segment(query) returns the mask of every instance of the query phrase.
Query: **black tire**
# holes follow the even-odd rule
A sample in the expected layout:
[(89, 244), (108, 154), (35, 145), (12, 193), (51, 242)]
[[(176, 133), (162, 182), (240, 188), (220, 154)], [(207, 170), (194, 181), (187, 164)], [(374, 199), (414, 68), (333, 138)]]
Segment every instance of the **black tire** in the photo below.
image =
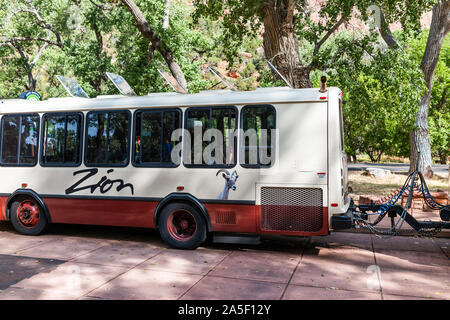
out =
[[(193, 206), (187, 203), (171, 203), (163, 208), (159, 218), (159, 229), (161, 238), (173, 248), (182, 249), (194, 249), (201, 245), (206, 240), (207, 234), (207, 228), (205, 220), (202, 214)], [(184, 219), (185, 221), (187, 220), (191, 221), (186, 223), (191, 226), (182, 230), (175, 227), (179, 226), (179, 222)], [(195, 222), (195, 231), (192, 226)]]
[[(43, 209), (35, 199), (31, 197), (21, 197), (16, 199), (15, 199), (10, 208), (10, 219), (13, 226), (15, 230), (21, 234), (26, 235), (31, 235), (35, 236), (40, 234), (44, 232), (48, 225), (47, 219)], [(34, 219), (39, 219), (34, 224), (32, 220), (27, 226), (26, 219), (19, 218), (19, 206), (22, 212), (25, 210), (32, 209), (31, 213), (34, 217)]]

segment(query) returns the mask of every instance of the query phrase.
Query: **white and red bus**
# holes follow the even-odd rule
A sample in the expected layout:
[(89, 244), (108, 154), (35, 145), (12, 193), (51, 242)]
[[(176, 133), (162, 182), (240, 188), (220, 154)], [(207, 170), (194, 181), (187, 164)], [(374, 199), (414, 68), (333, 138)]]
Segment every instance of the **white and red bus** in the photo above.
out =
[(298, 236), (327, 235), (333, 229), (350, 226), (346, 215), (350, 202), (347, 191), (347, 169), (343, 135), (341, 90), (331, 87), (324, 93), (317, 89), (265, 88), (247, 92), (220, 90), (201, 92), (196, 94), (156, 93), (145, 96), (102, 96), (95, 98), (55, 98), (44, 101), (0, 100), (0, 220), (9, 221), (20, 234), (38, 235), (51, 223), (63, 223), (154, 228), (159, 229), (162, 238), (173, 247), (190, 249), (201, 245), (209, 233), (219, 236), (236, 236), (272, 234)]

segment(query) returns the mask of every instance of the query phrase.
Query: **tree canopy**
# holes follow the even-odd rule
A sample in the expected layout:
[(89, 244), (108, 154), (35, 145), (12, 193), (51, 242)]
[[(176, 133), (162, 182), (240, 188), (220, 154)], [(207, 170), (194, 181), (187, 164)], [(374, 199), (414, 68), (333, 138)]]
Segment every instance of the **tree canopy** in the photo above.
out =
[[(267, 66), (267, 60), (272, 62), (293, 87), (319, 86), (320, 75), (328, 75), (330, 85), (340, 86), (344, 93), (344, 111), (347, 153), (354, 158), (361, 151), (377, 162), (383, 154), (409, 156), (409, 132), (415, 128), (415, 115), (427, 86), (421, 66), (429, 37), (428, 30), (421, 30), (420, 19), (423, 13), (446, 1), (374, 0), (333, 0), (313, 2), (305, 0), (195, 0), (191, 3), (183, 0), (112, 0), (104, 2), (93, 0), (0, 0), (0, 98), (16, 98), (24, 90), (38, 90), (44, 98), (67, 95), (54, 76), (59, 74), (76, 78), (90, 96), (117, 93), (106, 77), (106, 71), (121, 74), (139, 94), (172, 90), (159, 74), (158, 69), (173, 72), (166, 52), (179, 67), (187, 88), (191, 92), (218, 87), (216, 79), (204, 70), (207, 65), (220, 69), (239, 90), (251, 90), (259, 86), (283, 86), (287, 85)], [(429, 112), (429, 129), (432, 155), (444, 163), (449, 155), (449, 93), (450, 47), (448, 36), (443, 44), (432, 82)], [(146, 37), (140, 28), (137, 17), (129, 7), (134, 3), (152, 35)], [(391, 23), (398, 23), (400, 30), (393, 32), (388, 28)]]

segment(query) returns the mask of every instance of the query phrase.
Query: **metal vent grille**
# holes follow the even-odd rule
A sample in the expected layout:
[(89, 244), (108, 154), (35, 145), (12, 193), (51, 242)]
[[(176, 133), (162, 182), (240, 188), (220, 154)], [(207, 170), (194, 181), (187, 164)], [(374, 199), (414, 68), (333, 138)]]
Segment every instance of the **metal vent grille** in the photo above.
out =
[(235, 211), (217, 210), (215, 211), (216, 223), (221, 224), (236, 224), (236, 215)]
[(302, 188), (268, 187), (261, 187), (261, 229), (267, 231), (293, 231), (316, 232), (322, 230), (323, 220), (323, 196), (322, 189), (318, 188)]

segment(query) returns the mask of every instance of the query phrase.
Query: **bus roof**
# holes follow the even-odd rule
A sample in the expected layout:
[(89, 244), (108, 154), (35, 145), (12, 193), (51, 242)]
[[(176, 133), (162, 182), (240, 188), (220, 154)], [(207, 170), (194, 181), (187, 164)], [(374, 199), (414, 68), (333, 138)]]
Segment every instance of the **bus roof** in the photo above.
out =
[(292, 89), (288, 87), (272, 87), (270, 88), (259, 88), (253, 91), (210, 90), (192, 94), (169, 93), (165, 92), (159, 93), (152, 93), (146, 96), (136, 96), (132, 97), (119, 95), (113, 96), (99, 96), (95, 98), (78, 98), (72, 97), (56, 98), (52, 98), (42, 101), (29, 101), (21, 99), (10, 99), (0, 100), (0, 114), (14, 113), (79, 111), (111, 109), (163, 107), (182, 107), (203, 106), (226, 105), (269, 104), (283, 103), (302, 102), (327, 101), (329, 92), (334, 90), (330, 87), (328, 93), (320, 93), (318, 88), (298, 89)]

